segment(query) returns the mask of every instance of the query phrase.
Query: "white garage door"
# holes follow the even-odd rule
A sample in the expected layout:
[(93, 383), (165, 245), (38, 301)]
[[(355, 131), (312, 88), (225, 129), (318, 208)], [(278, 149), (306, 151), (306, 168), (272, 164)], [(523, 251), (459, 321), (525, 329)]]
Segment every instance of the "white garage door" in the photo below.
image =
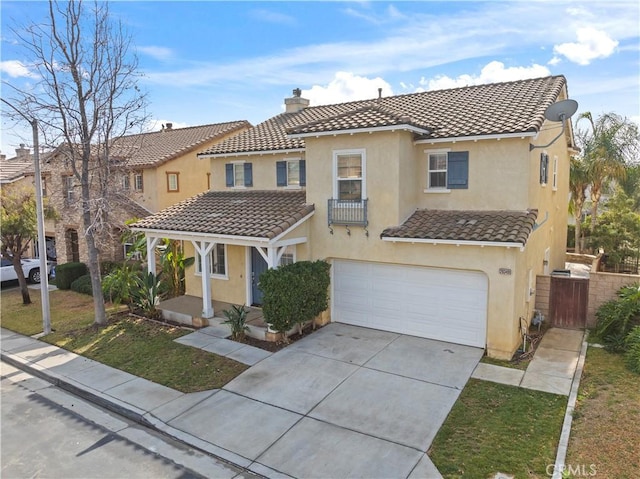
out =
[(332, 313), (333, 321), (484, 348), (486, 343), (487, 277), (480, 273), (411, 266), (382, 264), (341, 260), (335, 260), (333, 264)]

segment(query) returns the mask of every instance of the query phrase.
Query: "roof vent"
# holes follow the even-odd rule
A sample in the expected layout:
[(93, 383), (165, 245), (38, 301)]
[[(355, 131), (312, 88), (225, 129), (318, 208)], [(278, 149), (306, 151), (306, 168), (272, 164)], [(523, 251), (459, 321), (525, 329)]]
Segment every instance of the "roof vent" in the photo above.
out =
[(174, 125), (170, 122), (167, 122), (166, 124), (166, 128), (167, 130), (171, 130), (173, 126)]

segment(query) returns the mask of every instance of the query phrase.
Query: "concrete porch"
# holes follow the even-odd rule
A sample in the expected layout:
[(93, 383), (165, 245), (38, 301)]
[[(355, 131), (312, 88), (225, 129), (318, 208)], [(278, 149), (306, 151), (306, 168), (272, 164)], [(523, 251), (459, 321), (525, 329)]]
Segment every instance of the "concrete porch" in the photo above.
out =
[[(233, 306), (231, 303), (213, 300), (211, 302), (214, 312), (214, 318), (202, 319), (202, 298), (188, 295), (184, 295), (166, 300), (161, 302), (157, 307), (162, 311), (163, 319), (191, 326), (199, 327), (208, 326), (222, 329), (230, 327), (222, 323), (227, 319), (223, 311), (229, 309)], [(267, 326), (264, 320), (261, 308), (244, 306), (249, 310), (246, 323), (249, 327), (248, 336), (262, 340), (266, 340)]]

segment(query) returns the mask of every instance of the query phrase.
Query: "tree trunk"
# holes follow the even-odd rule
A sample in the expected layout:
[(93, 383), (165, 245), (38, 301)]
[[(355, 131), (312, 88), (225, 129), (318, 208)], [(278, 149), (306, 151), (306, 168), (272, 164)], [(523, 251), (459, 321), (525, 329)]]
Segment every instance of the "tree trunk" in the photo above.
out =
[(22, 269), (21, 260), (21, 255), (14, 255), (12, 259), (13, 266), (17, 276), (22, 296), (23, 304), (26, 305), (31, 304), (30, 294), (28, 289), (27, 282)]
[(581, 254), (581, 221), (580, 223), (581, 218), (579, 217), (574, 219), (576, 220), (576, 221), (574, 233), (575, 249), (575, 253), (580, 254)]
[(601, 198), (601, 188), (592, 186), (591, 195), (592, 204), (591, 213), (591, 229), (593, 230), (597, 224), (598, 205)]

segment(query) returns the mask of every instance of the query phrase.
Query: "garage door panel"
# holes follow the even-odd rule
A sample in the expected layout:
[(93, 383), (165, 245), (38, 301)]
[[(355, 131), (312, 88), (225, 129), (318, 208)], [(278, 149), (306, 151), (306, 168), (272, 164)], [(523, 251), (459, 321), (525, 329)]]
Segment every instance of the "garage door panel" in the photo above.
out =
[(335, 260), (333, 270), (333, 315), (335, 321), (480, 347), (485, 347), (486, 325), (487, 280), (483, 274), (469, 271), (457, 271), (423, 267)]

